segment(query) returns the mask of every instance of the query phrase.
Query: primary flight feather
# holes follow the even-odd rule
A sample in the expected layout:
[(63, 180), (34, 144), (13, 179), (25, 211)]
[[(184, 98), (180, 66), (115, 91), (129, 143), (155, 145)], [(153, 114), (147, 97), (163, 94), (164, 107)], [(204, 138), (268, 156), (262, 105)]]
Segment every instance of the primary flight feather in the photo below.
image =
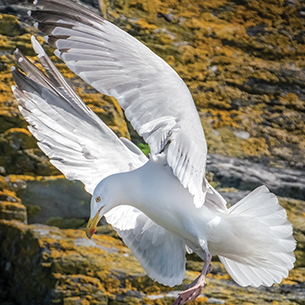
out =
[(242, 286), (269, 286), (282, 280), (293, 266), (295, 243), (285, 210), (280, 206), (276, 197), (264, 186), (258, 188), (228, 210), (225, 199), (205, 180), (205, 169), (207, 149), (203, 130), (190, 92), (180, 77), (169, 65), (134, 38), (86, 8), (68, 0), (35, 0), (36, 9), (30, 13), (37, 21), (37, 28), (45, 33), (47, 42), (56, 48), (55, 54), (64, 61), (69, 68), (100, 92), (114, 96), (124, 110), (128, 120), (149, 145), (151, 150), (149, 159), (129, 140), (117, 137), (83, 102), (65, 80), (33, 36), (32, 44), (47, 75), (42, 73), (16, 49), (15, 56), (18, 68), (12, 71), (16, 84), (13, 88), (21, 112), (30, 125), (29, 129), (37, 139), (39, 147), (50, 157), (51, 162), (71, 180), (76, 179), (83, 182), (88, 192), (92, 194), (90, 217), (87, 227), (87, 236), (91, 237), (100, 218), (104, 215), (134, 254), (150, 277), (164, 284), (173, 286), (182, 282), (185, 272), (185, 250), (196, 252), (204, 261), (204, 266), (201, 274), (177, 299), (173, 304), (183, 304), (196, 298), (205, 284), (205, 275), (211, 271), (211, 256), (217, 254), (232, 278)]

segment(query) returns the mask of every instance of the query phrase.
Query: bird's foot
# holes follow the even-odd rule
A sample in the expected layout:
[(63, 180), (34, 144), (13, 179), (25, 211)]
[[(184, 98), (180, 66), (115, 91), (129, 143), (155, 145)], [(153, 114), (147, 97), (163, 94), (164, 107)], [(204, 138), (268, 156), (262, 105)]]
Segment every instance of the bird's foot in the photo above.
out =
[(201, 294), (202, 290), (202, 289), (206, 283), (205, 280), (205, 276), (201, 275), (198, 278), (188, 286), (187, 289), (180, 293), (179, 292), (179, 297), (170, 305), (181, 305), (194, 300)]

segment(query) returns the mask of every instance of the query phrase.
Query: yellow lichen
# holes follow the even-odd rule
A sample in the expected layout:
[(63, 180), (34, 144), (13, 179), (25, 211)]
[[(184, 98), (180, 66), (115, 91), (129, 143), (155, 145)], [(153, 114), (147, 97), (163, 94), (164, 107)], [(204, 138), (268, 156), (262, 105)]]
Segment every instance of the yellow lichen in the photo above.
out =
[(75, 251), (76, 249), (76, 247), (74, 243), (72, 242), (74, 241), (62, 239), (60, 240), (59, 241), (59, 245), (62, 250), (67, 251)]
[(144, 30), (148, 30), (146, 31), (151, 32), (157, 29), (157, 26), (153, 24), (148, 23), (146, 19), (145, 18), (141, 18), (137, 20), (136, 24), (142, 28)]
[(156, 18), (156, 13), (157, 15), (159, 5), (161, 1), (157, 0), (130, 0), (129, 3), (130, 6), (136, 6), (143, 10), (147, 12), (152, 19)]
[(152, 294), (152, 295), (156, 294), (160, 294), (161, 292), (161, 291), (160, 287), (159, 287), (155, 285), (151, 285), (153, 286), (146, 287), (143, 291), (147, 294)]
[(252, 138), (252, 137), (242, 142), (241, 147), (241, 148), (247, 155), (252, 156), (260, 156), (262, 155), (269, 156), (270, 154), (268, 147), (264, 138)]
[(107, 292), (111, 293), (115, 293), (119, 291), (120, 285), (120, 280), (112, 277), (107, 277), (104, 283), (104, 286)]

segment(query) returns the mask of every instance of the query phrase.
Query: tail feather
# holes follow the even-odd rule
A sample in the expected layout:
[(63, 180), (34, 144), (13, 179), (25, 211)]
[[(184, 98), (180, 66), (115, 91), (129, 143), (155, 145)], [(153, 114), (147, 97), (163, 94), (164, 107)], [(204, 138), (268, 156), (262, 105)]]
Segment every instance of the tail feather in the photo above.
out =
[(261, 186), (230, 208), (223, 218), (225, 229), (228, 230), (227, 240), (223, 246), (217, 248), (217, 253), (221, 261), (230, 275), (239, 285), (244, 286), (250, 285), (256, 287), (261, 285), (270, 286), (275, 283), (280, 283), (282, 279), (288, 276), (289, 270), (293, 268), (295, 257), (293, 252), (296, 246), (296, 242), (292, 235), (293, 231), (291, 223), (287, 219), (286, 211), (279, 205), (277, 197), (268, 190), (266, 186)]
[(290, 270), (284, 267), (280, 266), (279, 265), (277, 270), (275, 269), (260, 268), (248, 265), (231, 260), (220, 256), (220, 259), (227, 271), (234, 280), (241, 286), (245, 287), (250, 285), (256, 287), (258, 287), (262, 285), (270, 287), (275, 283), (281, 283), (282, 279), (288, 276), (289, 271)]
[(257, 287), (261, 285), (270, 286), (275, 283), (280, 283), (283, 277), (287, 277), (288, 275), (288, 271), (286, 270), (273, 270), (271, 271), (267, 269), (264, 269), (251, 266), (243, 265), (235, 262), (235, 265), (239, 265), (242, 270), (253, 283), (255, 285), (252, 285)]

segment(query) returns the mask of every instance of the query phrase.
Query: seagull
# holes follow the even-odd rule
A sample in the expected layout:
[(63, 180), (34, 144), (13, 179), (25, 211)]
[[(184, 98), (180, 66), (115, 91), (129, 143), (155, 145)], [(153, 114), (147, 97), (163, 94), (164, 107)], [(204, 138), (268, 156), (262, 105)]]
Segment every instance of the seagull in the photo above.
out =
[(296, 243), (292, 235), (293, 230), (285, 210), (279, 204), (277, 197), (264, 186), (260, 186), (229, 209), (225, 200), (209, 183), (205, 177), (207, 146), (199, 116), (189, 90), (177, 73), (164, 61), (139, 41), (100, 16), (83, 6), (67, 0), (34, 0), (35, 9), (29, 14), (37, 20), (36, 27), (46, 35), (45, 40), (56, 49), (55, 53), (70, 69), (98, 91), (116, 98), (133, 127), (150, 147), (150, 157), (146, 157), (138, 147), (126, 138), (118, 138), (78, 96), (52, 62), (36, 39), (32, 36), (32, 45), (46, 73), (42, 72), (17, 49), (14, 54), (17, 66), (11, 69), (16, 85), (12, 89), (30, 131), (37, 140), (41, 150), (50, 158), (50, 162), (70, 180), (80, 180), (92, 197), (90, 205), (90, 216), (86, 230), (87, 237), (91, 238), (100, 219), (104, 216), (117, 232), (151, 278), (165, 285), (174, 286), (182, 283), (185, 276), (186, 252), (195, 253), (205, 262), (201, 274), (178, 296), (173, 305), (184, 304), (195, 299), (200, 295), (205, 284), (205, 277), (212, 270), (211, 257), (217, 255), (234, 281), (241, 286), (271, 286), (287, 276), (295, 261), (294, 251)]

